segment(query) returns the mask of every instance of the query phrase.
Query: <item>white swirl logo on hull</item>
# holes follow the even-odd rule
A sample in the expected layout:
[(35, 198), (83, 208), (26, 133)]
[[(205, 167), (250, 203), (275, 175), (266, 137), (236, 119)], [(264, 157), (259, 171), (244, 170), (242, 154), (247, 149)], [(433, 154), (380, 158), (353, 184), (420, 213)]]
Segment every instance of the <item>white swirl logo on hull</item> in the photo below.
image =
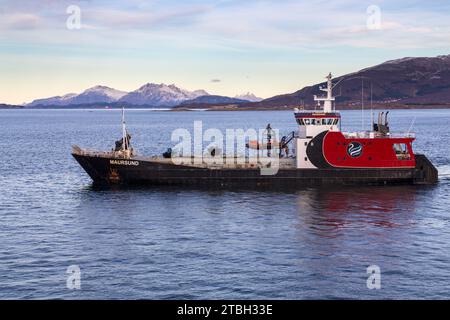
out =
[(348, 155), (352, 157), (352, 158), (356, 158), (361, 156), (363, 151), (363, 145), (358, 142), (352, 142), (348, 144), (347, 151)]

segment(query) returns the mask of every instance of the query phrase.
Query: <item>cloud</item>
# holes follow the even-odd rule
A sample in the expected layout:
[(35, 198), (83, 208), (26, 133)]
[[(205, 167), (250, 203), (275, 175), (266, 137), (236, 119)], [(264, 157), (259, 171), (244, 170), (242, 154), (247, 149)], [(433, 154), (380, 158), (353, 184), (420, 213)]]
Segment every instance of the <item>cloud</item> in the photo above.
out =
[[(73, 3), (80, 6), (82, 15), (82, 24), (87, 31), (78, 38), (83, 44), (90, 43), (100, 46), (110, 43), (111, 38), (127, 39), (138, 46), (155, 38), (172, 43), (180, 42), (185, 46), (220, 46), (233, 48), (252, 47), (283, 47), (311, 49), (331, 48), (338, 46), (390, 48), (445, 48), (450, 30), (450, 22), (442, 6), (424, 5), (411, 0), (406, 0), (396, 3), (381, 2), (381, 30), (369, 30), (366, 25), (368, 16), (367, 7), (358, 0), (317, 1), (262, 1), (212, 0), (207, 2), (199, 0), (174, 1), (147, 1), (139, 0), (123, 1), (89, 0), (59, 1), (53, 0), (33, 1), (27, 0), (19, 1), (5, 0), (2, 15), (0, 12), (0, 28), (4, 30), (34, 30), (46, 35), (17, 34), (13, 37), (18, 40), (40, 39), (52, 43), (64, 43), (68, 40), (64, 32), (67, 5)], [(74, 32), (71, 37), (77, 37)]]
[(37, 29), (43, 25), (42, 18), (37, 15), (29, 13), (15, 13), (13, 14), (0, 16), (0, 29), (7, 30), (24, 30)]
[(208, 36), (215, 39), (221, 39), (228, 43), (233, 42), (245, 45), (266, 47), (275, 46), (287, 46), (293, 48), (328, 48), (338, 46), (393, 48), (438, 48), (447, 47), (447, 42), (442, 40), (447, 38), (450, 30), (450, 21), (441, 7), (437, 10), (432, 7), (425, 6), (409, 1), (402, 1), (399, 7), (383, 2), (381, 6), (381, 30), (368, 30), (367, 21), (370, 16), (367, 12), (367, 7), (359, 1), (353, 0), (329, 1), (301, 1), (251, 1), (240, 4), (239, 7), (231, 5), (217, 8), (200, 17), (193, 25), (186, 27), (192, 34)]
[(145, 29), (151, 27), (170, 27), (174, 25), (181, 24), (189, 25), (190, 24), (189, 20), (194, 19), (198, 16), (207, 12), (211, 7), (203, 5), (193, 6), (177, 5), (179, 6), (165, 8), (153, 9), (148, 9), (144, 11), (113, 9), (115, 8), (91, 8), (87, 7), (83, 9), (83, 14), (88, 23), (99, 28), (107, 28), (116, 30), (121, 29)]
[(406, 24), (400, 21), (391, 20), (382, 21), (380, 30), (370, 30), (364, 26), (358, 25), (351, 25), (343, 27), (331, 28), (323, 28), (316, 37), (326, 42), (335, 43), (335, 44), (361, 48), (390, 48), (403, 49), (438, 48), (445, 45), (445, 41), (450, 33), (450, 26), (443, 26), (439, 28), (426, 25), (416, 25)]

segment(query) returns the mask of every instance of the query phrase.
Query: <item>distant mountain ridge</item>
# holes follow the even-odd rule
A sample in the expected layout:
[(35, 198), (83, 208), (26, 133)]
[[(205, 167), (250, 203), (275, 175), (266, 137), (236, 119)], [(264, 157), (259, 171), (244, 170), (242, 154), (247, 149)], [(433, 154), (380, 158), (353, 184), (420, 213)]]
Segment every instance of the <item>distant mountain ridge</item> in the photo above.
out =
[[(375, 105), (404, 105), (427, 104), (446, 105), (450, 104), (450, 55), (433, 57), (410, 57), (387, 61), (383, 63), (351, 73), (333, 79), (333, 83), (337, 84), (334, 91), (337, 107), (345, 107), (360, 106), (362, 99), (362, 88), (364, 84), (364, 91), (363, 96), (367, 106), (371, 99)], [(324, 95), (318, 88), (325, 86), (325, 82), (306, 87), (293, 93), (276, 96), (259, 102), (246, 105), (245, 107), (260, 108), (302, 105), (306, 107), (313, 107), (315, 104), (313, 100), (313, 95)]]
[(118, 102), (124, 102), (128, 104), (135, 105), (169, 106), (168, 107), (177, 105), (187, 100), (194, 99), (200, 96), (206, 96), (210, 94), (203, 90), (190, 91), (181, 89), (173, 84), (171, 85), (147, 83), (138, 89), (127, 94), (118, 100)]
[(263, 100), (263, 98), (258, 97), (253, 94), (253, 93), (248, 92), (246, 93), (237, 95), (233, 98), (244, 100), (246, 100), (252, 102), (258, 102)]
[(21, 109), (25, 107), (21, 105), (16, 105), (6, 104), (0, 103), (0, 109)]
[(80, 94), (70, 93), (63, 96), (57, 96), (49, 98), (43, 99), (39, 99), (35, 100), (26, 106), (45, 106), (50, 105), (59, 106), (76, 105), (98, 103), (109, 103), (114, 102), (118, 100), (128, 93), (121, 91), (105, 86), (95, 86), (84, 91)]
[[(440, 106), (450, 106), (450, 54), (434, 57), (408, 57), (389, 61), (351, 73), (334, 78), (336, 101), (337, 108), (360, 108), (363, 98), (367, 106), (371, 100), (375, 107), (400, 107), (421, 106), (428, 107), (433, 105)], [(319, 90), (320, 86), (325, 86), (325, 81), (317, 84), (305, 87), (293, 93), (280, 95), (263, 100), (250, 93), (235, 96), (235, 98), (212, 95), (203, 90), (188, 91), (173, 85), (148, 83), (129, 93), (102, 86), (97, 86), (86, 90), (80, 94), (71, 93), (61, 96), (35, 100), (26, 106), (74, 106), (91, 105), (132, 106), (172, 107), (177, 106), (196, 105), (202, 108), (228, 104), (233, 108), (237, 106), (241, 109), (284, 109), (299, 106), (310, 108), (315, 106), (312, 96), (324, 94)]]
[[(163, 84), (148, 83), (133, 91), (127, 92), (118, 90), (105, 86), (97, 86), (87, 89), (79, 94), (74, 93), (42, 99), (37, 99), (26, 105), (28, 107), (71, 107), (86, 106), (90, 107), (97, 106), (106, 106), (109, 104), (115, 108), (119, 105), (130, 106), (172, 107), (185, 103), (199, 103), (203, 104), (216, 103), (245, 103), (253, 100), (249, 100), (212, 95), (204, 90), (199, 90), (191, 91), (182, 89), (173, 84), (169, 85)], [(256, 97), (248, 92), (248, 97), (254, 98)]]
[(187, 100), (181, 103), (180, 106), (190, 105), (201, 104), (208, 104), (206, 105), (215, 104), (237, 104), (249, 102), (251, 100), (246, 100), (228, 97), (224, 96), (216, 95), (203, 95), (193, 99)]

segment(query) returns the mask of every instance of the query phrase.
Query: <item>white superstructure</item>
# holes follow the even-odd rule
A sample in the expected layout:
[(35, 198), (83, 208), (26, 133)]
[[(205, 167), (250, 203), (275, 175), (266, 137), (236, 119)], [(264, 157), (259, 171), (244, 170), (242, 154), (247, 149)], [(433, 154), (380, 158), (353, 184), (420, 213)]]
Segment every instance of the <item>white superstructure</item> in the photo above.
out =
[(320, 90), (326, 92), (326, 96), (314, 96), (314, 100), (318, 103), (318, 110), (303, 110), (295, 109), (295, 117), (298, 124), (298, 134), (295, 140), (297, 165), (297, 168), (316, 168), (309, 160), (306, 153), (307, 146), (314, 137), (325, 131), (340, 131), (340, 124), (341, 118), (340, 113), (334, 110), (334, 104), (335, 98), (332, 93), (333, 89), (332, 76), (330, 72), (327, 78), (327, 84), (326, 88), (320, 88)]

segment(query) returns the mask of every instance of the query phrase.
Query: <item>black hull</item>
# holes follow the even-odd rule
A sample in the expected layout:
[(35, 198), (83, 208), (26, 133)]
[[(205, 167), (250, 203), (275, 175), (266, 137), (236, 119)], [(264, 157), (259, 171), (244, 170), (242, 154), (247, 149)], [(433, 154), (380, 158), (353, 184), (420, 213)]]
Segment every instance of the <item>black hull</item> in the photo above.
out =
[(123, 163), (121, 159), (98, 156), (73, 154), (74, 157), (96, 184), (154, 185), (186, 185), (200, 187), (208, 186), (217, 187), (237, 187), (241, 188), (251, 187), (292, 188), (310, 186), (333, 185), (375, 185), (398, 184), (433, 184), (437, 182), (437, 170), (425, 156), (416, 154), (417, 166), (412, 169), (338, 169), (334, 168), (326, 169), (280, 169), (276, 175), (261, 175), (259, 169), (219, 169), (199, 168), (147, 160), (133, 160)]

